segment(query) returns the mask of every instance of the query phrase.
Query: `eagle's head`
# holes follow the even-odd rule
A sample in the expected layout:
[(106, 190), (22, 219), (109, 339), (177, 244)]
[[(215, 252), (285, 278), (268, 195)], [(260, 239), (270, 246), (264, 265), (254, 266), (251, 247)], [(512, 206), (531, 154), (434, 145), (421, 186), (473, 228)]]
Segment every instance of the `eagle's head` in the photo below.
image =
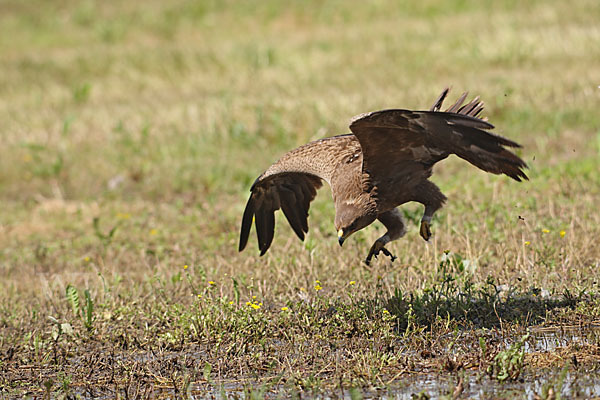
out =
[(376, 219), (377, 215), (374, 209), (369, 201), (361, 201), (362, 197), (359, 197), (350, 201), (343, 201), (338, 203), (336, 208), (335, 227), (338, 233), (338, 241), (341, 247), (347, 237), (369, 225)]

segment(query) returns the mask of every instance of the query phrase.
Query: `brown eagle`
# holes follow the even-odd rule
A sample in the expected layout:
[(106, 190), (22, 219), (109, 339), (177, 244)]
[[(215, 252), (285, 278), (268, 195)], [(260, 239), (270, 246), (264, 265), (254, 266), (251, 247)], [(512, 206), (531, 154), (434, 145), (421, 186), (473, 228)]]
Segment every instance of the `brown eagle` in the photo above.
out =
[(302, 241), (308, 230), (307, 218), (310, 204), (324, 180), (330, 185), (336, 212), (334, 223), (340, 246), (353, 233), (369, 225), (377, 219), (387, 228), (387, 232), (373, 243), (365, 260), (367, 264), (382, 251), (394, 261), (395, 257), (383, 246), (403, 236), (406, 231), (401, 214), (395, 207), (414, 200), (425, 206), (419, 233), (427, 241), (431, 236), (430, 223), (435, 212), (442, 207), (446, 199), (437, 186), (429, 180), (434, 163), (454, 154), (486, 172), (506, 175), (518, 181), (528, 179), (523, 170), (527, 166), (525, 162), (505, 147), (521, 147), (517, 143), (487, 131), (494, 126), (479, 117), (484, 106), (478, 97), (465, 105), (466, 92), (445, 112), (439, 111), (449, 90), (446, 87), (429, 111), (415, 111), (400, 109), (391, 109), (362, 114), (353, 118), (349, 127), (352, 133), (314, 141), (288, 152), (256, 179), (250, 190), (251, 194), (242, 217), (239, 252), (246, 247), (253, 219), (255, 224), (261, 257), (268, 250), (274, 237), (275, 211), (281, 209), (295, 233)]

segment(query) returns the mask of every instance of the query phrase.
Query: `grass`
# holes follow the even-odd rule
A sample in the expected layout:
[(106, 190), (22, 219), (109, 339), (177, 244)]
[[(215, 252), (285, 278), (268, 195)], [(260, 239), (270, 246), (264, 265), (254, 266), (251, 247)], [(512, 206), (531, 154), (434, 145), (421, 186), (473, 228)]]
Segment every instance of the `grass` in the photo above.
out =
[[(246, 391), (248, 397), (284, 394), (299, 396), (400, 390), (406, 376), (462, 374), (491, 375), (487, 385), (500, 385), (499, 373), (528, 380), (538, 368), (548, 368), (561, 384), (546, 383), (544, 391), (563, 389), (566, 354), (576, 354), (579, 364), (567, 366), (570, 374), (594, 374), (598, 339), (576, 348), (562, 346), (549, 353), (515, 351), (504, 368), (497, 362), (535, 326), (592, 325), (599, 317), (600, 218), (596, 208), (600, 194), (599, 32), (597, 2), (427, 0), (419, 2), (236, 2), (146, 1), (144, 7), (124, 3), (62, 0), (57, 2), (7, 0), (0, 5), (0, 155), (0, 367), (9, 372), (0, 376), (1, 395), (146, 396), (163, 390), (177, 397), (196, 392)], [(273, 247), (260, 259), (253, 240), (245, 253), (237, 253), (239, 223), (252, 181), (285, 151), (314, 139), (346, 132), (351, 116), (378, 108), (426, 108), (446, 85), (480, 95), (487, 102), (485, 114), (502, 134), (522, 144), (531, 180), (522, 184), (478, 171), (461, 160), (449, 159), (437, 167), (433, 179), (450, 199), (433, 223), (434, 241), (426, 246), (415, 229), (422, 209), (412, 204), (402, 207), (411, 228), (405, 238), (389, 247), (400, 258), (392, 264), (381, 258), (368, 270), (360, 262), (383, 227), (377, 224), (357, 234), (340, 250), (333, 226), (333, 204), (325, 187), (311, 206), (310, 234), (301, 244), (280, 214)]]

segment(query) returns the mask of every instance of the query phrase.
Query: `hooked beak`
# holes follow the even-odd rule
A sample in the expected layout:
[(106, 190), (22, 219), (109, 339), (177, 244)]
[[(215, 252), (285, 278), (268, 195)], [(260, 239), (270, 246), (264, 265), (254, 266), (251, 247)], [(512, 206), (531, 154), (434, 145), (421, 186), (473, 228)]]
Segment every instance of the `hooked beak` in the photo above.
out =
[(340, 246), (340, 248), (343, 244), (345, 240), (342, 229), (341, 228), (338, 232), (338, 242)]

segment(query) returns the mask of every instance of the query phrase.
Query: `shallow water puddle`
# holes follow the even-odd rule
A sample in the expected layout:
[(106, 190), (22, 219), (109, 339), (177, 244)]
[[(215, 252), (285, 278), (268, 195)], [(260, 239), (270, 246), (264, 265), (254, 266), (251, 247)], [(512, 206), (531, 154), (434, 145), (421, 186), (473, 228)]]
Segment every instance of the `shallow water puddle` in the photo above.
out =
[(542, 351), (548, 352), (556, 350), (557, 348), (566, 347), (573, 344), (584, 345), (600, 346), (600, 325), (592, 325), (588, 326), (567, 326), (553, 327), (535, 328), (531, 330), (531, 339), (524, 343), (524, 348), (527, 353)]
[[(500, 383), (487, 377), (473, 373), (465, 374), (463, 384), (463, 389), (458, 398), (480, 399), (499, 398), (522, 398), (531, 400), (540, 398), (545, 388), (552, 386), (555, 393), (559, 392), (563, 398), (592, 398), (600, 396), (600, 373), (589, 374), (582, 372), (568, 373), (561, 383), (560, 370), (535, 375), (525, 374), (522, 380)], [(455, 374), (426, 374), (415, 376), (408, 376), (384, 389), (363, 389), (355, 391), (344, 389), (343, 394), (341, 390), (324, 394), (298, 393), (298, 398), (339, 399), (353, 399), (357, 398), (368, 399), (396, 399), (400, 400), (425, 399), (429, 398), (434, 399), (444, 396), (452, 397), (460, 378)], [(221, 388), (192, 386), (188, 398), (198, 399), (211, 398), (237, 398), (241, 399), (260, 398), (276, 399), (281, 398), (289, 398), (290, 392), (282, 387), (276, 387), (255, 397), (260, 392), (257, 387), (253, 388), (247, 386), (243, 388), (230, 383)], [(257, 391), (250, 394), (253, 389)]]
[[(427, 372), (420, 374), (403, 375), (389, 383), (388, 387), (377, 389), (361, 388), (356, 390), (340, 389), (324, 392), (298, 392), (297, 398), (344, 399), (358, 398), (369, 399), (432, 399), (447, 396), (451, 398), (462, 378), (462, 389), (458, 398), (480, 399), (499, 398), (523, 398), (532, 400), (542, 397), (550, 387), (564, 398), (589, 398), (600, 397), (600, 325), (582, 326), (540, 327), (532, 328), (528, 331), (528, 338), (523, 344), (523, 349), (527, 355), (523, 372), (518, 380), (501, 383), (485, 374), (484, 370), (479, 371), (469, 370), (456, 373), (440, 372)], [(289, 398), (292, 394), (287, 386), (279, 385), (267, 387), (262, 384), (241, 379), (227, 381), (204, 383), (191, 383), (183, 397), (195, 399), (214, 398), (236, 398), (240, 399), (261, 398), (275, 399), (280, 398)], [(140, 363), (161, 362), (178, 357), (204, 358), (205, 353), (193, 351), (184, 355), (179, 353), (139, 353), (134, 356)], [(151, 393), (159, 398), (177, 398), (183, 395), (167, 388), (155, 390)], [(503, 339), (501, 343), (508, 348), (523, 339), (523, 333)], [(560, 361), (552, 364), (536, 362), (549, 357)], [(568, 372), (561, 377), (561, 367), (556, 365), (568, 365)], [(553, 368), (535, 370), (538, 365), (553, 365)], [(82, 393), (81, 398), (91, 398)]]
[[(523, 398), (531, 400), (538, 398), (542, 395), (545, 386), (552, 385), (555, 391), (559, 390), (563, 398), (588, 398), (600, 396), (600, 374), (596, 373), (591, 375), (584, 373), (568, 373), (561, 385), (560, 380), (560, 370), (557, 370), (536, 375), (526, 374), (516, 381), (501, 383), (486, 376), (481, 377), (475, 374), (469, 374), (464, 377), (463, 390), (459, 398), (479, 399), (500, 398)], [(386, 395), (380, 398), (397, 399), (412, 399), (414, 394), (424, 393), (431, 398), (438, 398), (442, 396), (452, 396), (459, 380), (457, 376), (449, 378), (431, 374), (424, 377), (406, 378), (407, 386), (403, 388), (393, 389)]]

